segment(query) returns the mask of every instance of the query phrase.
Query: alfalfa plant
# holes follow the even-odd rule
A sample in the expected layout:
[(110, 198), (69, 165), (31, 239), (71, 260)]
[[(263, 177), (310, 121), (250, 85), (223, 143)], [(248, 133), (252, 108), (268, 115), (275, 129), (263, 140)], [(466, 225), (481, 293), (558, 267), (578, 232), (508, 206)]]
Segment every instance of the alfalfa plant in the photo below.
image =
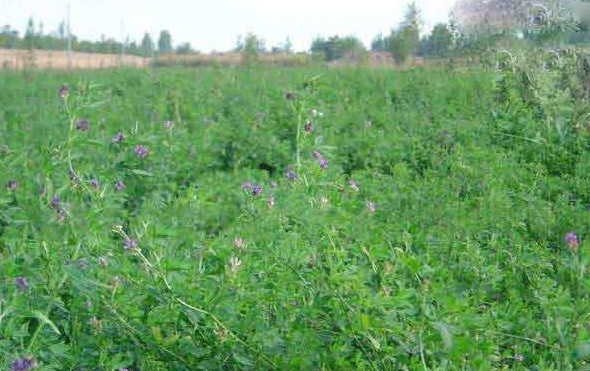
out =
[(526, 33), (532, 42), (529, 47), (512, 50), (505, 49), (497, 51), (495, 55), (496, 76), (495, 80), (496, 102), (503, 106), (521, 105), (534, 113), (534, 119), (543, 125), (539, 129), (540, 135), (546, 139), (556, 134), (563, 141), (569, 132), (575, 131), (586, 124), (590, 115), (588, 104), (590, 97), (590, 55), (581, 48), (564, 48), (554, 43), (565, 33), (575, 27), (575, 21), (569, 14), (537, 4), (531, 8), (532, 18)]

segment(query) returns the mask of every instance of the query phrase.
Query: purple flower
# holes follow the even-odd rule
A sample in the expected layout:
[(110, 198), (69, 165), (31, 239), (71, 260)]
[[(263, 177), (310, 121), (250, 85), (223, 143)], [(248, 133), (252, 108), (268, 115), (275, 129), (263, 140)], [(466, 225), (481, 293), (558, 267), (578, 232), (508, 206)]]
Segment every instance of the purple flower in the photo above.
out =
[(68, 95), (69, 91), (67, 85), (63, 84), (62, 85), (58, 91), (58, 96), (63, 99), (65, 99)]
[(324, 158), (320, 158), (318, 161), (318, 163), (321, 169), (323, 170), (327, 169), (328, 165), (327, 159), (326, 161)]
[(578, 237), (572, 232), (568, 232), (565, 237), (565, 242), (568, 246), (569, 248), (572, 252), (576, 252), (578, 250), (579, 244)]
[(89, 125), (87, 120), (84, 119), (79, 121), (76, 124), (76, 129), (80, 131), (84, 131), (88, 130)]
[(285, 176), (286, 178), (292, 181), (297, 179), (297, 174), (293, 169), (292, 167), (288, 167), (287, 172), (286, 170)]
[(370, 201), (367, 201), (366, 206), (368, 210), (370, 213), (374, 213), (375, 211), (375, 206), (374, 202)]
[(257, 196), (261, 194), (262, 192), (262, 187), (259, 185), (253, 185), (251, 189), (252, 196)]
[(18, 184), (15, 180), (9, 180), (7, 184), (7, 189), (11, 191), (15, 190), (17, 188)]
[(126, 238), (124, 242), (124, 249), (133, 249), (137, 248), (137, 242), (135, 239), (127, 238)]
[(172, 121), (168, 120), (166, 121), (164, 121), (163, 125), (165, 129), (169, 129), (173, 127), (174, 125), (174, 123)]
[(115, 182), (114, 189), (117, 191), (121, 191), (125, 189), (126, 187), (124, 183), (120, 180), (118, 180)]
[(73, 185), (75, 185), (79, 182), (78, 181), (76, 174), (71, 170), (73, 169), (69, 169), (68, 171), (68, 175), (70, 180)]
[(359, 189), (358, 184), (352, 179), (350, 179), (348, 183), (351, 188), (355, 191), (358, 191)]
[(58, 210), (57, 211), (57, 220), (58, 222), (62, 222), (67, 216), (66, 210), (60, 209)]
[(61, 206), (59, 197), (58, 195), (54, 195), (52, 198), (51, 202), (51, 206), (55, 211), (61, 210)]
[(11, 365), (10, 371), (27, 371), (32, 369), (36, 367), (35, 361), (34, 358), (30, 357), (22, 357), (12, 362)]
[(322, 157), (320, 153), (316, 150), (315, 149), (312, 153), (312, 157), (315, 159), (321, 159)]
[(148, 155), (149, 151), (145, 146), (141, 145), (136, 145), (134, 148), (134, 153), (140, 158), (144, 158)]
[(312, 122), (309, 120), (305, 122), (304, 126), (304, 130), (306, 133), (310, 133), (312, 130)]
[(45, 194), (45, 188), (43, 186), (39, 186), (38, 189), (38, 195), (42, 196), (43, 195)]
[(248, 182), (246, 182), (241, 185), (241, 189), (249, 191), (252, 195), (253, 196), (257, 196), (261, 194), (262, 192), (262, 187), (259, 185), (252, 184)]
[(119, 131), (111, 138), (111, 142), (114, 143), (120, 143), (123, 139), (123, 133), (120, 131)]
[(89, 180), (89, 185), (94, 188), (97, 189), (99, 188), (99, 181), (97, 179), (93, 178)]
[(22, 291), (23, 291), (27, 288), (28, 284), (26, 278), (21, 276), (14, 278), (14, 283), (16, 287)]

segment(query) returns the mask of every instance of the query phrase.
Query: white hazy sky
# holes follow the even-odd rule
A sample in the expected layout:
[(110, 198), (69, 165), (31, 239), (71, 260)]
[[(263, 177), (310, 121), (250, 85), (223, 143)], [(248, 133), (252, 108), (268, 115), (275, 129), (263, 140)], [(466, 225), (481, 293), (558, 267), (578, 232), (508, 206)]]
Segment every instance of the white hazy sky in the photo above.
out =
[[(298, 0), (290, 1), (268, 0), (61, 0), (0, 0), (0, 26), (8, 24), (23, 33), (29, 16), (44, 23), (44, 33), (57, 30), (59, 22), (65, 18), (69, 2), (72, 32), (81, 39), (98, 40), (102, 34), (122, 41), (128, 34), (130, 39), (140, 41), (144, 32), (148, 32), (156, 42), (161, 29), (170, 30), (174, 46), (189, 41), (194, 49), (205, 52), (213, 50), (222, 51), (235, 47), (239, 35), (252, 32), (264, 39), (268, 47), (281, 44), (289, 37), (295, 50), (308, 50), (312, 39), (317, 36), (346, 35), (356, 35), (368, 46), (375, 35), (381, 33), (386, 34), (403, 19), (403, 15), (409, 0)], [(454, 0), (417, 0), (426, 31), (438, 22), (446, 22)]]

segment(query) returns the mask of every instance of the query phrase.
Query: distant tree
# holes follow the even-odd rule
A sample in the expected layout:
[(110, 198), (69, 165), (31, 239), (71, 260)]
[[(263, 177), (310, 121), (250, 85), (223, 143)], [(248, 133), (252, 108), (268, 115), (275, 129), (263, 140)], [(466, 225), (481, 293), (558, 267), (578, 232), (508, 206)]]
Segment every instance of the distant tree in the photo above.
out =
[(125, 52), (128, 54), (133, 55), (140, 55), (142, 54), (138, 46), (136, 41), (128, 41), (126, 44)]
[(65, 21), (62, 20), (59, 24), (57, 34), (58, 32), (58, 36), (61, 40), (65, 40), (67, 38), (67, 34)]
[(150, 56), (153, 54), (155, 46), (153, 41), (149, 33), (145, 33), (142, 39), (140, 48), (141, 50), (141, 54), (146, 57)]
[(4, 25), (0, 33), (0, 47), (11, 49), (17, 48), (18, 38), (19, 40), (19, 34), (17, 30), (13, 30), (10, 25)]
[(354, 57), (366, 52), (366, 48), (359, 39), (353, 36), (342, 37), (335, 35), (326, 39), (319, 37), (314, 39), (311, 44), (310, 51), (315, 60), (323, 60), (327, 62), (337, 60), (342, 58), (345, 56), (350, 56)]
[(31, 49), (35, 48), (35, 38), (36, 40), (35, 26), (34, 21), (32, 17), (30, 17), (27, 23), (27, 25), (24, 37), (25, 46), (29, 49)]
[(178, 46), (177, 47), (175, 51), (178, 54), (188, 54), (192, 52), (193, 52), (193, 50), (190, 43), (188, 42), (186, 42)]
[(407, 7), (402, 24), (396, 29), (392, 29), (387, 41), (387, 48), (397, 63), (404, 63), (409, 57), (417, 54), (420, 43), (420, 29), (421, 23), (420, 16), (420, 12), (415, 2), (411, 2)]
[(240, 35), (237, 40), (236, 45), (234, 49), (235, 52), (244, 52), (248, 51), (257, 53), (264, 52), (266, 48), (264, 40), (253, 33), (249, 32), (244, 38)]
[(371, 43), (371, 50), (374, 51), (378, 52), (387, 51), (388, 49), (388, 44), (389, 42), (387, 37), (386, 37), (382, 34), (378, 34), (378, 35), (374, 37)]
[(402, 31), (392, 30), (390, 35), (388, 39), (388, 49), (394, 59), (398, 63), (402, 63), (406, 62), (410, 55), (410, 46), (407, 39)]
[(430, 34), (422, 39), (420, 45), (419, 55), (439, 57), (447, 57), (452, 47), (453, 36), (447, 25), (443, 23), (438, 23), (432, 30)]
[(244, 62), (247, 66), (251, 66), (259, 62), (259, 54), (265, 51), (266, 49), (264, 40), (253, 33), (247, 33), (243, 40), (241, 36), (238, 38), (237, 47), (233, 50), (242, 54)]
[(293, 52), (292, 47), (292, 42), (291, 42), (289, 37), (287, 37), (283, 45), (283, 48), (284, 52), (289, 54)]
[(158, 52), (163, 53), (168, 53), (172, 51), (173, 50), (172, 43), (172, 38), (170, 32), (167, 30), (162, 30), (160, 33), (158, 41)]
[(409, 53), (414, 56), (417, 52), (420, 41), (420, 29), (421, 25), (420, 12), (415, 2), (411, 2), (407, 7), (402, 26), (401, 32), (409, 49)]

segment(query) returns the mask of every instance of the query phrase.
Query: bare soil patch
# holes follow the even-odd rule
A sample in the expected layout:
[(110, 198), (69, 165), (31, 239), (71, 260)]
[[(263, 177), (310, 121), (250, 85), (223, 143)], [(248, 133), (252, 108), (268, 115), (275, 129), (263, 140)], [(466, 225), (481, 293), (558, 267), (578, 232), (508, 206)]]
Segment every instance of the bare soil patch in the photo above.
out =
[(5, 69), (14, 69), (19, 70), (27, 68), (50, 69), (67, 69), (70, 67), (73, 69), (93, 69), (125, 66), (132, 67), (144, 67), (148, 66), (150, 62), (150, 58), (146, 58), (128, 55), (123, 56), (114, 54), (84, 53), (80, 52), (71, 52), (68, 64), (68, 55), (66, 51), (30, 50), (22, 50), (0, 49), (0, 68)]

